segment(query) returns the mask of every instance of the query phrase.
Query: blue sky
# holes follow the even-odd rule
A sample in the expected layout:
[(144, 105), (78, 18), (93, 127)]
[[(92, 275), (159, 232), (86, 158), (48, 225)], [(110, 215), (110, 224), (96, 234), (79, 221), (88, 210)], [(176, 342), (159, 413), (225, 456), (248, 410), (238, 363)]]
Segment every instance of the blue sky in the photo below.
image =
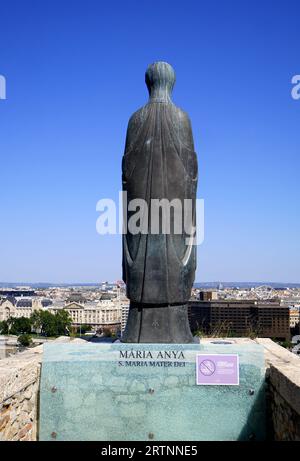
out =
[(255, 281), (300, 282), (300, 188), (299, 181), (300, 159), (300, 102), (291, 98), (291, 77), (300, 73), (299, 34), (300, 4), (298, 0), (217, 0), (213, 2), (197, 0), (110, 1), (90, 0), (1, 0), (0, 73), (7, 79), (7, 100), (0, 100), (1, 210), (0, 241), (0, 281), (90, 282), (119, 279), (121, 275), (121, 240), (119, 236), (99, 236), (96, 232), (96, 202), (103, 197), (117, 198), (121, 183), (121, 161), (129, 116), (147, 101), (144, 73), (148, 63), (159, 60), (169, 61), (176, 70), (177, 82), (174, 91), (174, 102), (190, 114), (199, 165), (198, 197), (206, 200), (205, 243), (198, 248), (198, 265), (196, 281)]

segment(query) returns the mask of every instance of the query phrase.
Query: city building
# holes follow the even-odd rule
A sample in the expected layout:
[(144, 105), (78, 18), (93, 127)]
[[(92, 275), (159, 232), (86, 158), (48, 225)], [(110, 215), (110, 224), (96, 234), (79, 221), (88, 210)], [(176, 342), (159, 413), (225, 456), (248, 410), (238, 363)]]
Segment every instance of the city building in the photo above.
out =
[(300, 328), (300, 312), (299, 308), (295, 307), (290, 307), (290, 328), (296, 328), (296, 327)]
[(219, 300), (217, 301), (190, 301), (189, 306), (189, 320), (192, 331), (199, 330), (205, 334), (209, 334), (213, 336), (254, 336), (286, 339), (290, 339), (290, 315), (289, 308), (281, 305), (277, 302), (262, 302), (251, 300), (227, 301)]
[(18, 288), (12, 289), (0, 288), (0, 297), (15, 297), (15, 298), (24, 296), (25, 297), (30, 297), (35, 296), (35, 292), (33, 289), (27, 288)]
[(266, 337), (279, 339), (290, 340), (290, 311), (288, 307), (283, 306), (279, 303), (257, 303), (255, 314), (257, 327), (256, 326), (257, 335), (260, 337)]
[(67, 311), (71, 317), (73, 326), (90, 325), (95, 332), (102, 332), (104, 328), (107, 328), (114, 332), (119, 331), (121, 327), (122, 308), (119, 300), (115, 301), (110, 299), (102, 299), (97, 302), (86, 302), (82, 304), (74, 301), (69, 303), (62, 307), (54, 305), (50, 310), (56, 312), (61, 309), (63, 309)]
[(121, 333), (123, 333), (126, 327), (129, 311), (129, 300), (127, 303), (125, 302), (122, 303), (122, 312), (121, 329)]
[(198, 299), (201, 301), (209, 301), (216, 300), (218, 299), (218, 295), (217, 291), (213, 291), (209, 290), (210, 291), (206, 290), (208, 291), (200, 291), (199, 294)]
[(23, 297), (15, 298), (9, 296), (0, 300), (0, 321), (8, 320), (11, 317), (17, 318), (24, 317), (29, 318), (34, 311), (44, 309), (52, 305), (52, 301), (48, 299), (34, 297), (30, 298), (21, 296)]

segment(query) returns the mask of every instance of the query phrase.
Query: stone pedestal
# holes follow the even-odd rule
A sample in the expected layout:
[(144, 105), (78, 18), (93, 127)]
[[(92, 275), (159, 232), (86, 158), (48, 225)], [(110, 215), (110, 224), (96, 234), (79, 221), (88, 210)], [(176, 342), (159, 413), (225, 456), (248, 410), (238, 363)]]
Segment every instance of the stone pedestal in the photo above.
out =
[(179, 305), (154, 306), (145, 304), (130, 303), (130, 309), (126, 328), (122, 337), (122, 342), (127, 343), (175, 343), (186, 344), (194, 342), (188, 319), (188, 308), (187, 304)]
[[(40, 421), (39, 440), (124, 441), (152, 440), (157, 441), (236, 440), (265, 439), (264, 368), (263, 348), (255, 344), (191, 344), (187, 345), (163, 344), (124, 344), (120, 343), (108, 344), (45, 344), (41, 378), (40, 403)], [(239, 354), (239, 385), (196, 385), (196, 358), (197, 354)]]

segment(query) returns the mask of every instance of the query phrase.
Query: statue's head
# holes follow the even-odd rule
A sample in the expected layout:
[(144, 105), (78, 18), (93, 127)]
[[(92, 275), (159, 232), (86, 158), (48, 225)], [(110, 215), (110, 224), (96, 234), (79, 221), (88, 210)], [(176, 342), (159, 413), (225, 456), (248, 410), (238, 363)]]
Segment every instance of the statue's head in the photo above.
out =
[(145, 78), (146, 84), (151, 97), (154, 93), (164, 93), (170, 97), (176, 80), (175, 74), (174, 70), (171, 65), (165, 62), (159, 61), (149, 65), (146, 71)]

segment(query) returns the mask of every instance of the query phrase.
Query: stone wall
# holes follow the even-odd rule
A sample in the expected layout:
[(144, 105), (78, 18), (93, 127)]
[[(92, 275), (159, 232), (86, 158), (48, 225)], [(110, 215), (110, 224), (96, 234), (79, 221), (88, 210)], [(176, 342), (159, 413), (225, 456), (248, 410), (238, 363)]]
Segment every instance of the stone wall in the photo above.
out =
[(38, 393), (40, 372), (42, 353), (42, 346), (38, 346), (27, 352), (22, 353), (0, 361), (0, 440), (5, 441), (10, 440), (18, 440), (27, 441), (36, 440), (37, 436), (38, 408)]
[[(9, 358), (0, 360), (0, 441), (34, 441), (38, 439), (39, 403), (39, 383), (43, 346), (38, 346), (24, 352), (14, 355)], [(67, 342), (71, 339), (64, 337), (60, 337), (55, 342)], [(82, 341), (76, 339), (73, 341)]]
[(267, 398), (268, 424), (269, 439), (280, 441), (300, 441), (300, 358), (275, 343), (269, 339), (257, 339), (256, 341), (264, 346), (265, 350), (266, 364)]

